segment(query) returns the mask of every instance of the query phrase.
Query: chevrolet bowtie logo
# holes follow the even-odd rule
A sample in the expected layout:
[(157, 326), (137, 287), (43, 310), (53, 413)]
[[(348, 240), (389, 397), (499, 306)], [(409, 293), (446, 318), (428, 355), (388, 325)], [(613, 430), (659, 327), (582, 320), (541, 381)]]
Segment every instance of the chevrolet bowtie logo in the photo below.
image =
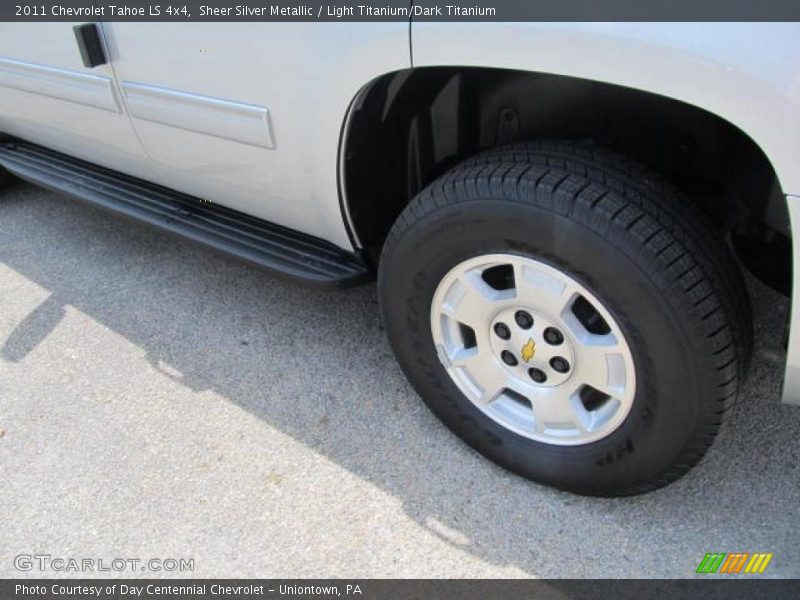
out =
[(531, 339), (529, 339), (526, 344), (522, 347), (521, 352), (521, 357), (524, 362), (528, 362), (534, 357), (536, 347), (535, 342)]

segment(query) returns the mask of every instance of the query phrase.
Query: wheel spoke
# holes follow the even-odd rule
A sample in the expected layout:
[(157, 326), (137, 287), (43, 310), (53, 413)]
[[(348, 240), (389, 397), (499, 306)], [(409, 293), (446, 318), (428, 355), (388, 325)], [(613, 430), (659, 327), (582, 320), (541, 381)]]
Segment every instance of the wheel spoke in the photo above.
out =
[(571, 304), (578, 292), (576, 287), (566, 280), (559, 279), (544, 272), (526, 267), (521, 263), (515, 263), (514, 272), (517, 295), (517, 300), (522, 303), (534, 306), (552, 318), (556, 318), (563, 314)]
[(479, 272), (475, 270), (464, 274), (454, 283), (447, 295), (446, 300), (442, 307), (445, 313), (458, 321), (471, 327), (476, 330), (485, 328), (495, 308), (497, 303), (512, 296), (514, 290), (496, 290), (487, 284), (481, 277)]
[(587, 413), (580, 402), (574, 394), (567, 393), (569, 389), (566, 385), (552, 388), (541, 388), (535, 393), (529, 395), (534, 416), (536, 431), (541, 433), (549, 429), (556, 430), (561, 429), (565, 430), (576, 429), (580, 432), (586, 432)]
[(579, 383), (588, 385), (611, 397), (617, 397), (625, 391), (626, 369), (621, 346), (612, 334), (600, 335), (593, 335), (589, 334), (579, 341), (577, 350), (578, 362), (575, 378)]
[(477, 347), (458, 351), (450, 360), (453, 368), (460, 369), (467, 378), (481, 404), (488, 404), (497, 399), (505, 387), (506, 376), (501, 366), (497, 363), (490, 350)]
[(545, 422), (557, 424), (561, 423), (576, 424), (576, 417), (574, 408), (570, 400), (570, 396), (564, 392), (565, 386), (553, 389), (553, 392), (544, 394), (539, 398), (534, 410), (535, 414)]

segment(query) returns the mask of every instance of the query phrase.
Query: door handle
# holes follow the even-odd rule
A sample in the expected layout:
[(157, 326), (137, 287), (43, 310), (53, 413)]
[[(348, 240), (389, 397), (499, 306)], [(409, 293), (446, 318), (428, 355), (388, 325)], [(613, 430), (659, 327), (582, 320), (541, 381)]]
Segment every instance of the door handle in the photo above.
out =
[(100, 37), (100, 32), (96, 23), (89, 23), (74, 26), (73, 29), (80, 52), (84, 67), (91, 68), (108, 63), (108, 59)]

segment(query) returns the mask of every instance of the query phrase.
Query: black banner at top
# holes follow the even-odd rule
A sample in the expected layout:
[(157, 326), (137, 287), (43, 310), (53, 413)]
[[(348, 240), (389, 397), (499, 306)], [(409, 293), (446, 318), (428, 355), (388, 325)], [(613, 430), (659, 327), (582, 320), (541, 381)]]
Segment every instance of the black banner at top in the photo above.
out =
[(229, 0), (1, 0), (0, 5), (0, 21), (202, 21), (327, 22), (356, 21), (367, 22), (390, 21), (492, 22), (513, 21), (738, 21), (800, 21), (800, 0), (465, 0), (420, 1), (400, 0), (335, 0), (331, 1)]

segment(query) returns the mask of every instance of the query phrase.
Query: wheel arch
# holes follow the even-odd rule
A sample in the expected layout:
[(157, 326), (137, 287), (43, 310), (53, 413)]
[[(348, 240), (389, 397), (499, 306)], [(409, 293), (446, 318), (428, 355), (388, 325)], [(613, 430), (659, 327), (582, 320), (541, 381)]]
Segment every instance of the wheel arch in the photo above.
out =
[[(790, 279), (790, 225), (786, 199), (774, 167), (762, 148), (744, 131), (716, 114), (673, 98), (613, 84), (557, 74), (481, 67), (424, 67), (391, 72), (370, 81), (355, 95), (343, 127), (339, 169), (343, 213), (356, 243), (376, 261), (387, 234), (397, 216), (416, 193), (455, 164), (475, 154), (502, 145), (538, 138), (578, 139), (609, 147), (638, 160), (667, 176), (702, 203), (720, 229), (731, 232), (749, 268), (773, 286), (787, 293)], [(776, 251), (786, 258), (775, 262)]]

